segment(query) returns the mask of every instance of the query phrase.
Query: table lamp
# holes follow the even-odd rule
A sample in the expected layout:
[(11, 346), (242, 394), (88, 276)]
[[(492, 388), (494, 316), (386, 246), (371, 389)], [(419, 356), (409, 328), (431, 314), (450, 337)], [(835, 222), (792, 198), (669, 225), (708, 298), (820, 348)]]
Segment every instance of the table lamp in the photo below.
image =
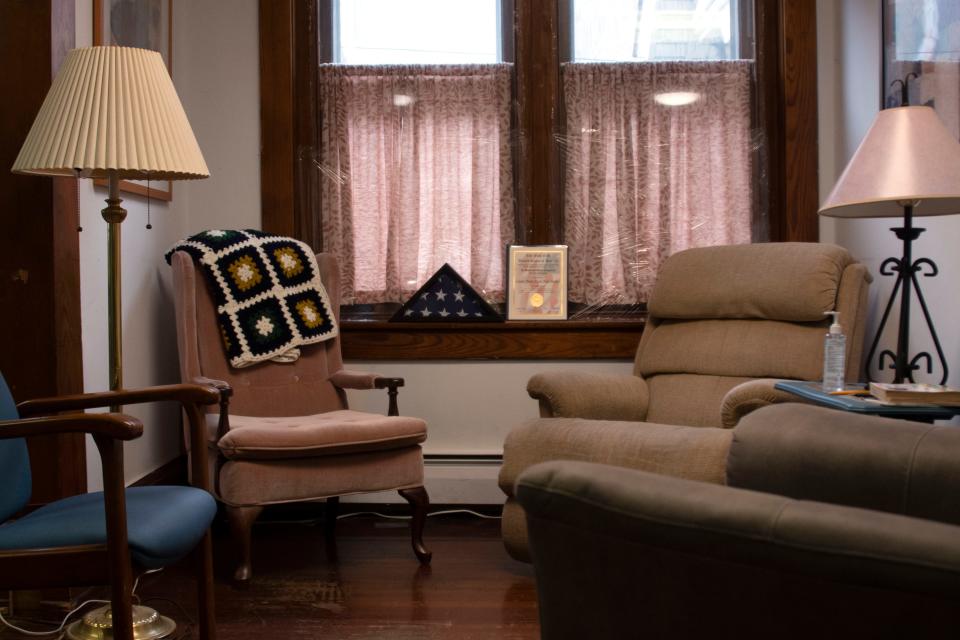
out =
[(119, 194), (119, 182), (123, 179), (173, 180), (207, 178), (209, 172), (165, 65), (158, 51), (116, 46), (97, 46), (70, 51), (55, 79), (12, 168), (13, 173), (108, 179), (109, 193), (102, 214), (108, 225), (108, 305), (110, 390), (122, 389), (121, 252), (120, 225), (126, 216)]
[(880, 353), (878, 367), (894, 369), (894, 383), (915, 382), (913, 375), (925, 360), (927, 373), (932, 373), (933, 359), (929, 353), (922, 352), (910, 357), (909, 346), (911, 296), (915, 293), (937, 352), (942, 369), (941, 385), (947, 380), (948, 366), (918, 280), (918, 272), (927, 277), (937, 276), (938, 266), (928, 258), (913, 259), (912, 244), (925, 229), (913, 226), (913, 217), (943, 215), (960, 213), (960, 144), (929, 106), (904, 106), (881, 110), (829, 196), (820, 209), (820, 215), (839, 217), (903, 217), (903, 226), (890, 228), (902, 242), (901, 258), (890, 257), (880, 265), (880, 273), (887, 276), (896, 275), (896, 280), (868, 354), (866, 377), (870, 379), (869, 368), (897, 295), (900, 299), (899, 322), (896, 352), (886, 349)]

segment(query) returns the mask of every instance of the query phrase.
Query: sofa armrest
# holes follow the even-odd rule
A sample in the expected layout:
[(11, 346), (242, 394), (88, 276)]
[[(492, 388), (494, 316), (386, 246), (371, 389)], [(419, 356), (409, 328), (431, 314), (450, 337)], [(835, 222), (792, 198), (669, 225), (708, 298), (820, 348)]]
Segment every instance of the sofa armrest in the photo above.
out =
[(757, 379), (742, 383), (734, 387), (724, 396), (721, 407), (721, 420), (723, 428), (732, 428), (739, 422), (742, 417), (755, 410), (769, 405), (787, 402), (805, 402), (801, 397), (775, 388), (775, 384), (781, 380), (777, 379)]
[(649, 393), (645, 381), (638, 376), (601, 374), (566, 371), (538, 373), (530, 378), (526, 389), (530, 396), (539, 401), (541, 417), (560, 417), (605, 420), (624, 420), (641, 421), (645, 419), (649, 400)]
[[(806, 616), (817, 621), (817, 606), (830, 607), (843, 600), (845, 584), (876, 594), (887, 588), (897, 597), (915, 595), (954, 599), (960, 594), (960, 527), (903, 516), (828, 504), (799, 501), (779, 496), (595, 464), (556, 461), (531, 468), (519, 477), (516, 494), (527, 515), (532, 556), (535, 565), (544, 637), (623, 637), (624, 612), (630, 611), (629, 622), (675, 616), (681, 625), (698, 616), (722, 635), (745, 623), (740, 604), (752, 594), (767, 601), (750, 601), (760, 616), (766, 606), (796, 606), (796, 602), (780, 603), (775, 592), (786, 584), (801, 584)], [(706, 611), (729, 610), (738, 613), (721, 621), (702, 614)], [(674, 628), (675, 637), (691, 637), (684, 628)], [(567, 604), (577, 600), (575, 611)]]

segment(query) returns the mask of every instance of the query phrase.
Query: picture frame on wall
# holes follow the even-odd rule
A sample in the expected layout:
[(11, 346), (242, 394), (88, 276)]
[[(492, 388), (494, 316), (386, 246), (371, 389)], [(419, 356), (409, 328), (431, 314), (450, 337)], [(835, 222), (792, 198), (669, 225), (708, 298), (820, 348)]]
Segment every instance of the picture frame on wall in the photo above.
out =
[(568, 316), (568, 266), (566, 245), (507, 245), (507, 256), (506, 320), (566, 320)]
[(960, 138), (960, 3), (955, 0), (883, 0), (883, 47), (882, 108), (901, 106), (902, 100), (901, 82), (907, 82), (908, 104), (932, 106), (955, 137)]
[[(172, 42), (172, 0), (93, 0), (93, 45), (116, 45), (142, 48), (159, 51), (172, 78), (173, 51)], [(121, 191), (166, 201), (172, 200), (172, 182), (168, 180), (151, 181), (143, 180), (121, 180), (120, 186)], [(107, 180), (94, 180), (96, 186), (106, 188)]]

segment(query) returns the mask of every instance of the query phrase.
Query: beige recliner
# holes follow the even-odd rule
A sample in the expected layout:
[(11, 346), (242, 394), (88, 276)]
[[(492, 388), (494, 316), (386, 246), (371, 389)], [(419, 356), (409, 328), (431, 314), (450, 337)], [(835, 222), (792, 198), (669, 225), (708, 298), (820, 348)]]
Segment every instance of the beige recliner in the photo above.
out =
[(858, 380), (870, 277), (865, 267), (839, 246), (814, 243), (768, 243), (689, 249), (666, 259), (648, 304), (649, 317), (637, 351), (633, 376), (555, 372), (539, 374), (530, 379), (527, 392), (539, 401), (541, 418), (516, 427), (506, 438), (499, 484), (507, 496), (502, 526), (505, 545), (514, 558), (528, 560), (524, 512), (514, 499), (514, 483), (524, 469), (539, 462), (564, 459), (596, 462), (722, 484), (732, 428), (741, 416), (764, 405), (798, 399), (773, 388), (774, 379), (820, 380), (822, 373), (823, 338), (830, 322), (823, 312), (837, 310), (847, 339), (846, 368), (848, 381)]
[[(420, 445), (426, 438), (426, 423), (418, 418), (397, 416), (396, 395), (404, 380), (343, 369), (339, 337), (302, 347), (300, 358), (290, 364), (270, 361), (239, 369), (230, 367), (221, 340), (213, 299), (190, 254), (178, 250), (172, 257), (181, 380), (226, 383), (233, 389), (228, 421), (208, 413), (208, 440), (216, 465), (213, 474), (216, 498), (225, 505), (231, 532), (239, 548), (234, 578), (242, 582), (251, 576), (251, 526), (267, 504), (326, 500), (326, 534), (332, 538), (338, 499), (342, 495), (396, 489), (413, 507), (411, 530), (413, 551), (422, 563), (428, 563), (432, 556), (421, 541), (429, 500), (423, 485), (423, 453)], [(375, 389), (388, 388), (390, 416), (349, 410), (345, 389)], [(318, 271), (335, 315), (339, 321), (339, 273), (335, 259), (328, 254), (317, 254)]]

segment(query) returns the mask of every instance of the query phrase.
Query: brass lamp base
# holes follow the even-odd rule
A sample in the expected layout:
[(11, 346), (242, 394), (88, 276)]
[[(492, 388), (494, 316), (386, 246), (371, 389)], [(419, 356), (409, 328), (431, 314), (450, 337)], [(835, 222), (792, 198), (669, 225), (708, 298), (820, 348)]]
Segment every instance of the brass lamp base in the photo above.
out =
[[(70, 624), (66, 631), (66, 637), (71, 640), (112, 640), (113, 636), (111, 609), (109, 605), (94, 610), (84, 615), (82, 619)], [(176, 623), (171, 619), (161, 615), (155, 610), (147, 606), (134, 605), (132, 609), (134, 640), (146, 640), (163, 638), (169, 636), (176, 628)]]

